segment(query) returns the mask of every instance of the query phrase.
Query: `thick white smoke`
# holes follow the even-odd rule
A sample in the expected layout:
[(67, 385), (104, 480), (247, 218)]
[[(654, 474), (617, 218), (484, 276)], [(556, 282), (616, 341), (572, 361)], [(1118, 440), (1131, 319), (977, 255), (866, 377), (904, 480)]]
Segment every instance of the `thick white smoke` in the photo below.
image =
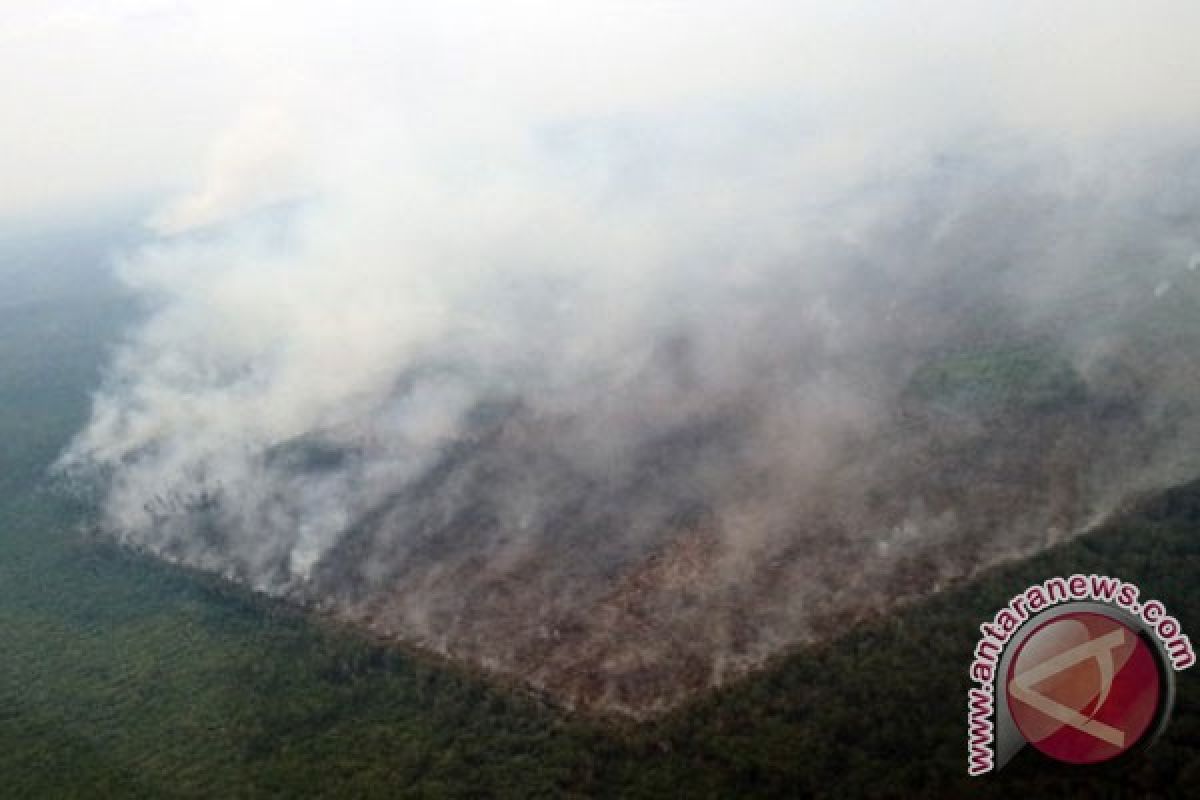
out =
[[(103, 486), (105, 526), (127, 542), (279, 592), (318, 597), (384, 628), (515, 670), (575, 629), (626, 624), (607, 592), (628, 584), (672, 587), (653, 613), (690, 624), (709, 608), (707, 681), (721, 675), (727, 653), (748, 663), (864, 597), (881, 603), (1078, 530), (1131, 492), (1188, 476), (1198, 432), (1192, 353), (1200, 228), (1199, 91), (1186, 71), (1188, 6), (981, 9), (797, 11), (789, 4), (744, 10), (704, 5), (477, 8), (329, 16), (304, 7), (285, 20), (252, 8), (243, 19), (221, 4), (190, 9), (187, 25), (221, 47), (226, 70), (255, 77), (189, 182), (148, 220), (158, 238), (121, 261), (119, 274), (154, 305), (116, 354), (88, 425), (61, 460), (65, 471)], [(479, 632), (505, 597), (523, 620), (509, 643)], [(915, 575), (917, 554), (937, 554), (931, 575)], [(638, 664), (670, 661), (646, 648)], [(735, 630), (747, 607), (754, 631)]]

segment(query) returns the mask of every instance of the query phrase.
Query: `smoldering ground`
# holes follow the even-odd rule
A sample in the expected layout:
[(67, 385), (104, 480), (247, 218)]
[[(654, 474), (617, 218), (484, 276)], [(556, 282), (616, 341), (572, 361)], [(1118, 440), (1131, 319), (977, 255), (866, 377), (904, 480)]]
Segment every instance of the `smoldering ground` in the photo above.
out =
[[(575, 704), (645, 713), (752, 666), (781, 647), (1083, 530), (1134, 493), (1195, 476), (1199, 431), (1200, 163), (1190, 111), (1131, 101), (1136, 84), (1095, 87), (1065, 67), (1046, 81), (1095, 91), (1066, 111), (1009, 82), (1040, 64), (1038, 53), (1019, 53), (1015, 72), (945, 42), (975, 29), (947, 22), (931, 56), (904, 56), (896, 77), (886, 69), (896, 52), (917, 53), (920, 35), (868, 29), (879, 53), (850, 70), (833, 43), (865, 36), (825, 31), (815, 80), (781, 54), (805, 36), (764, 16), (739, 29), (650, 27), (630, 47), (652, 85), (638, 86), (614, 36), (582, 55), (616, 70), (577, 98), (553, 77), (530, 76), (520, 55), (497, 94), (472, 81), (446, 101), (424, 88), (391, 105), (372, 70), (346, 115), (321, 114), (336, 92), (320, 78), (243, 112), (218, 138), (199, 180), (151, 218), (159, 239), (124, 256), (117, 271), (154, 309), (116, 351), (88, 424), (59, 463), (64, 476), (98, 491), (103, 528), (130, 545), (338, 613), (378, 630), (521, 676)], [(749, 63), (705, 88), (704, 41)], [(780, 61), (772, 71), (753, 58), (758, 34)], [(680, 60), (653, 71), (654, 38)], [(1080, 45), (1121, 15), (1068, 35)], [(1127, 44), (1113, 56), (1136, 64), (1142, 45)], [(503, 42), (544, 41), (544, 32), (520, 31)]]

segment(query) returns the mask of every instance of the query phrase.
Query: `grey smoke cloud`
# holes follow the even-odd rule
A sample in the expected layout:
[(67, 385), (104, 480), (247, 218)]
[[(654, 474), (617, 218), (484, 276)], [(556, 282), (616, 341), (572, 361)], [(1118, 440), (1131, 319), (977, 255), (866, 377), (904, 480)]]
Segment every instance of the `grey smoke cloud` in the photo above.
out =
[[(279, 593), (329, 605), (369, 626), (518, 673), (584, 703), (645, 707), (623, 675), (695, 659), (697, 675), (655, 701), (746, 668), (786, 642), (819, 634), (822, 619), (892, 602), (1079, 530), (1133, 492), (1194, 474), (1198, 423), (1194, 350), (1200, 173), (1196, 71), (1185, 68), (1191, 4), (930, 5), (888, 4), (821, 9), (769, 4), (734, 10), (721, 4), (357, 6), (348, 12), (302, 3), (284, 17), (260, 4), (114, 3), (109, 14), (72, 7), (7, 20), (0, 37), (38, 56), (66, 29), (83, 42), (132, 45), (151, 33), (181, 46), (153, 48), (155, 61), (206, 88), (179, 144), (166, 143), (162, 123), (193, 97), (144, 94), (155, 125), (121, 127), (148, 161), (113, 179), (96, 109), (47, 98), (44, 109), (81, 122), (74, 177), (49, 198), (32, 176), (50, 156), (27, 150), (9, 204), (25, 208), (150, 187), (154, 164), (180, 186), (147, 221), (158, 239), (121, 260), (119, 274), (155, 306), (116, 354), (87, 425), (60, 461), (64, 472), (102, 486), (104, 527), (133, 545)], [(608, 678), (601, 688), (561, 684), (583, 662)], [(125, 99), (139, 83), (113, 79), (101, 95)]]

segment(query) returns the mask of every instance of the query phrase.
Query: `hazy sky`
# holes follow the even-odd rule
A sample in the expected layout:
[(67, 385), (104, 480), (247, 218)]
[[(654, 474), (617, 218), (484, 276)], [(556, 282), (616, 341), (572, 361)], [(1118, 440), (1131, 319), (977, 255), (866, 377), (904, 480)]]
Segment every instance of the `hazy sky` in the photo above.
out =
[(417, 158), (424, 169), (451, 170), (465, 161), (494, 166), (512, 161), (546, 125), (632, 114), (680, 115), (735, 106), (787, 112), (795, 121), (787, 132), (812, 136), (803, 158), (843, 169), (885, 149), (927, 146), (939, 137), (994, 127), (1070, 139), (1130, 135), (1168, 136), (1193, 128), (1200, 114), (1200, 70), (1194, 65), (1200, 6), (1191, 2), (881, 2), (877, 3), (719, 2), (257, 2), (253, 0), (11, 0), (0, 7), (0, 98), (4, 111), (0, 134), (0, 217), (77, 213), (124, 196), (177, 192), (176, 202), (158, 218), (167, 229), (199, 223), (261, 203), (316, 191), (378, 156), (377, 140), (387, 138), (402, 173), (405, 158)]

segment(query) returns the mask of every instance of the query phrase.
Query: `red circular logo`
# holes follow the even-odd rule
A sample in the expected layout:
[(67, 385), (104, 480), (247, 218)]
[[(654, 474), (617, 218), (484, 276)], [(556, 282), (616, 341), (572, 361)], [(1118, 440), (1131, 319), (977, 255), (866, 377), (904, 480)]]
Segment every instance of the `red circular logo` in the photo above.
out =
[(1041, 752), (1062, 762), (1089, 764), (1111, 759), (1134, 747), (1141, 740), (1157, 716), (1162, 689), (1156, 655), (1137, 633), (1116, 619), (1096, 612), (1072, 612), (1057, 617), (1036, 628), (1021, 644), (1009, 666), (1006, 687), (1011, 716), (1024, 738)]

